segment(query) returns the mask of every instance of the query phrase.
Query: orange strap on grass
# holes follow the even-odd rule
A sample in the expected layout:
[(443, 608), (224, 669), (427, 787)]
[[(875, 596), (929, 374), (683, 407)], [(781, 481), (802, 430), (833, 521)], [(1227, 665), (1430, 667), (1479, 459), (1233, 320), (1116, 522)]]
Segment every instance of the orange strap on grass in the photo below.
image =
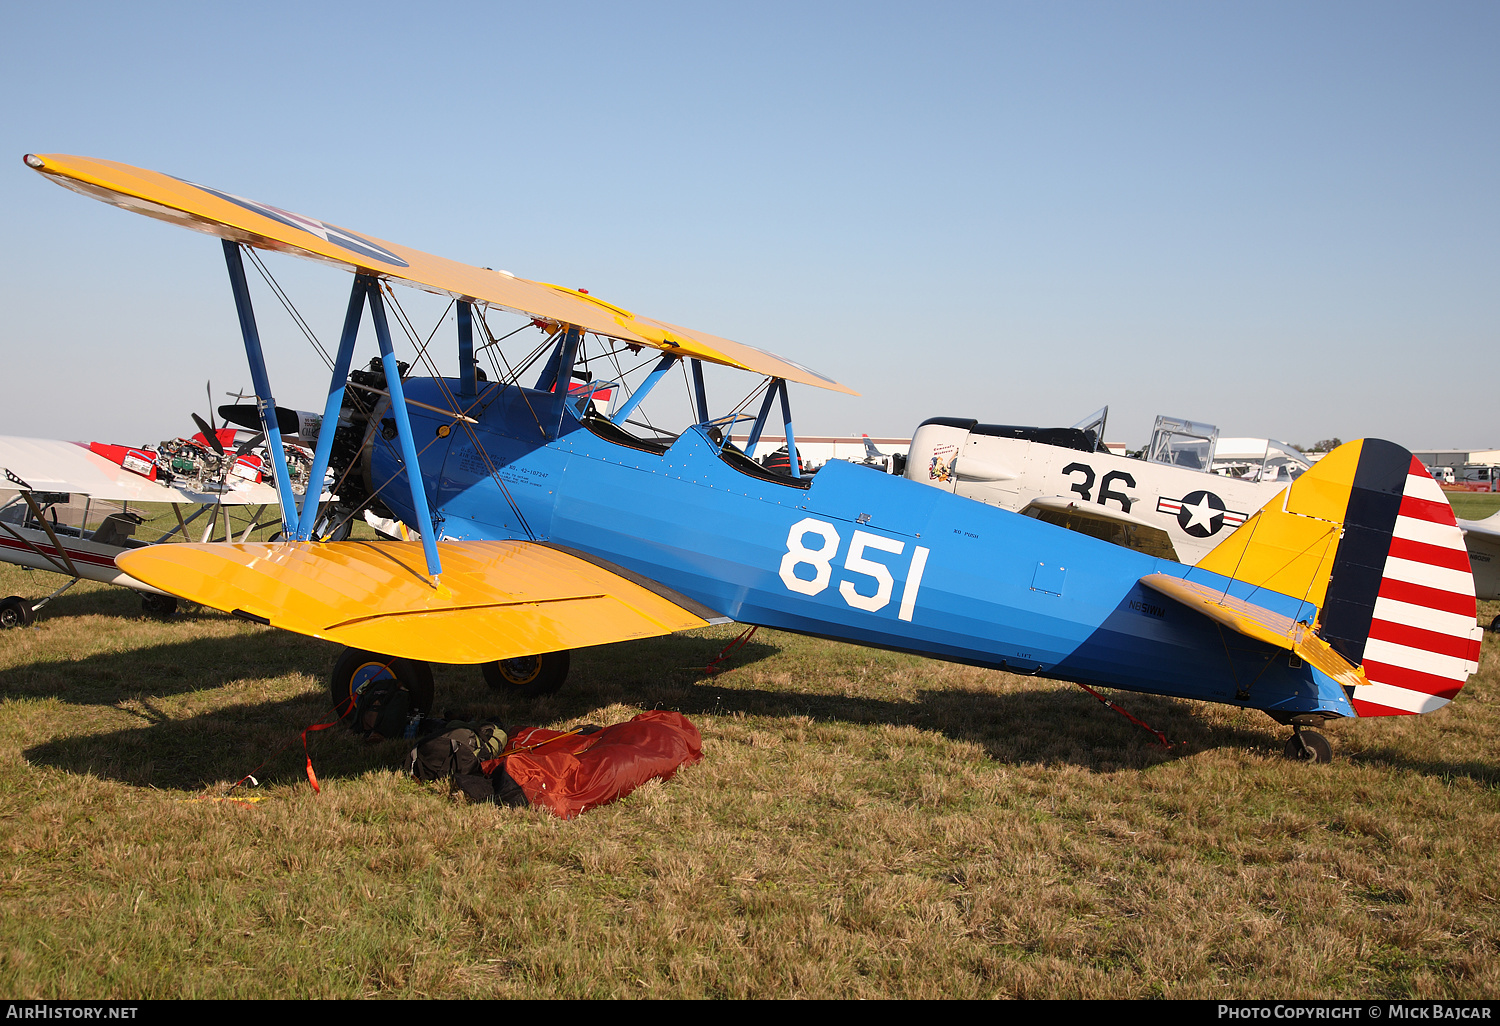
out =
[(328, 722), (314, 724), (304, 729), (301, 734), (306, 760), (306, 774), (310, 784), (315, 793), (320, 793), (321, 790), (314, 772), (307, 743), (307, 733), (323, 730), (337, 725), (342, 721), (345, 714), (344, 707), (353, 707), (354, 699), (352, 693), (348, 700), (333, 709), (333, 719)]
[(1140, 720), (1114, 702), (1107, 699), (1086, 685), (1078, 682), (1078, 686), (1094, 697), (1100, 702), (1156, 737), (1161, 746), (1167, 750), (1174, 746), (1165, 736), (1163, 732), (1159, 731)]
[(729, 667), (720, 666), (730, 655), (734, 650), (745, 645), (759, 627), (752, 625), (744, 631), (721, 650), (717, 657), (710, 661), (703, 671), (705, 675), (711, 676), (726, 671)]

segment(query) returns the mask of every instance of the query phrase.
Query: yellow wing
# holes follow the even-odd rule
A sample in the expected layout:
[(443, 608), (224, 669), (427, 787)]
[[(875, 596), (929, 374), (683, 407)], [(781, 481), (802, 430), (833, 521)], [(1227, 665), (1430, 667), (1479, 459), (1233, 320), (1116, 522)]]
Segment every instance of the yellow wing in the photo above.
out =
[(443, 663), (477, 663), (668, 634), (720, 619), (712, 610), (620, 569), (540, 543), (521, 541), (439, 541), (444, 573), (436, 587), (427, 575), (421, 542), (348, 541), (331, 543), (186, 544), (148, 547), (120, 555), (116, 563), (132, 576), (172, 594), (282, 629), (390, 655)]
[(1294, 653), (1332, 678), (1349, 687), (1366, 685), (1367, 681), (1362, 669), (1351, 664), (1314, 633), (1311, 627), (1249, 601), (1228, 595), (1220, 589), (1164, 574), (1152, 574), (1141, 578), (1141, 584), (1201, 612), (1217, 622), (1239, 633)]
[(848, 387), (795, 363), (754, 348), (704, 333), (644, 318), (585, 293), (456, 262), (164, 174), (106, 160), (58, 154), (26, 154), (25, 163), (58, 184), (113, 205), (239, 243), (330, 263), (351, 271), (364, 272), (460, 300), (480, 302), (710, 362), (855, 395)]

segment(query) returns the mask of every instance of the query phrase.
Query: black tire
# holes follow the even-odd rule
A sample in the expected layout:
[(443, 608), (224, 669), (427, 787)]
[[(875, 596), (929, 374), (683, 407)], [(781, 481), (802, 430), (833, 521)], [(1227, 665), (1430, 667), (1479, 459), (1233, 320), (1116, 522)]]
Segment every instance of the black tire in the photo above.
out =
[(1309, 730), (1301, 730), (1289, 739), (1284, 749), (1284, 756), (1295, 761), (1315, 763), (1330, 763), (1332, 756), (1331, 745), (1323, 735)]
[(176, 597), (167, 595), (159, 595), (151, 593), (142, 593), (141, 603), (143, 614), (152, 617), (165, 620), (174, 616), (178, 608), (178, 601)]
[(1490, 627), (1490, 631), (1500, 633), (1500, 615), (1497, 615), (1492, 621)]
[[(348, 540), (352, 530), (352, 516), (338, 516), (336, 512), (333, 517), (327, 517), (318, 521), (313, 530), (313, 536), (325, 542)], [(335, 530), (329, 531), (330, 524), (334, 526)]]
[(570, 651), (563, 651), (489, 662), (481, 666), (485, 681), (490, 688), (513, 696), (529, 698), (552, 694), (559, 690), (565, 681), (570, 669)]
[(390, 657), (362, 650), (346, 648), (336, 662), (329, 679), (330, 697), (334, 707), (345, 722), (352, 721), (358, 694), (369, 681), (387, 673), (398, 679), (410, 694), (412, 709), (425, 715), (431, 711), (434, 695), (434, 683), (430, 666), (424, 661)]
[(11, 596), (0, 601), (0, 629), (29, 626), (34, 622), (35, 614), (30, 603), (21, 597), (17, 596)]

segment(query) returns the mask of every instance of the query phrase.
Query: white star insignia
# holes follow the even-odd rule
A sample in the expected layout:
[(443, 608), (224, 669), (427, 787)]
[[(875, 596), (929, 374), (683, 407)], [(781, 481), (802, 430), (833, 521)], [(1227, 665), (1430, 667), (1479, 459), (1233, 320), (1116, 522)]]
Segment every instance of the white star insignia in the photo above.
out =
[(1206, 495), (1195, 505), (1183, 504), (1182, 509), (1190, 513), (1190, 519), (1183, 527), (1188, 530), (1195, 525), (1200, 525), (1206, 530), (1212, 531), (1213, 526), (1212, 521), (1214, 517), (1222, 515), (1224, 511), (1212, 507)]

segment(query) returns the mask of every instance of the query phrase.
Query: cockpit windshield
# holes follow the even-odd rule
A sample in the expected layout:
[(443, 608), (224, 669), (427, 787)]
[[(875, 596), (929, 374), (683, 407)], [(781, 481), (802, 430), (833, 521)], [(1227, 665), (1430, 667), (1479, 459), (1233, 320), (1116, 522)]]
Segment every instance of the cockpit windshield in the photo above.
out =
[(1092, 434), (1094, 449), (1100, 451), (1105, 451), (1104, 446), (1105, 429), (1109, 407), (1106, 405), (1074, 425), (1073, 429), (1082, 431), (1086, 434)]
[(1152, 462), (1207, 472), (1212, 466), (1218, 435), (1217, 426), (1158, 415), (1145, 459)]
[(1279, 441), (1261, 438), (1220, 438), (1218, 442), (1211, 470), (1218, 475), (1247, 481), (1291, 483), (1309, 468), (1310, 464), (1297, 449)]

